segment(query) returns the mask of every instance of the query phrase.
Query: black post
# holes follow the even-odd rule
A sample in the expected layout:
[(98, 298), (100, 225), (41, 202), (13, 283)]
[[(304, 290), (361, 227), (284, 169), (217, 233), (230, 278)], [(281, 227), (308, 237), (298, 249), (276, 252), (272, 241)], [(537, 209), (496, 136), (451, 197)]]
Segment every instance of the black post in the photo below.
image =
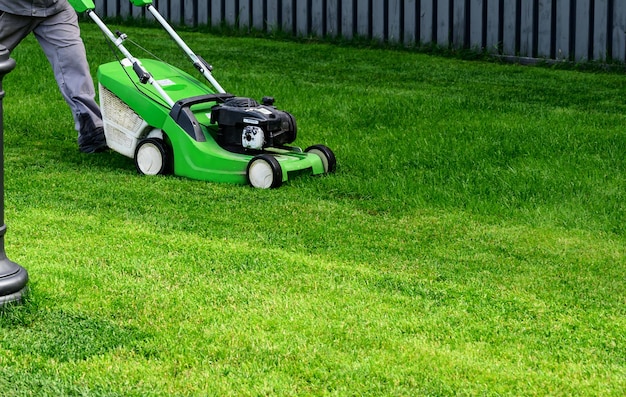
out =
[(27, 271), (19, 265), (8, 259), (5, 252), (4, 241), (4, 236), (6, 232), (6, 226), (4, 222), (4, 144), (3, 113), (2, 100), (5, 94), (2, 88), (2, 80), (15, 66), (15, 61), (10, 56), (9, 52), (5, 47), (0, 45), (0, 225), (0, 306), (10, 302), (20, 301), (25, 291), (28, 278)]

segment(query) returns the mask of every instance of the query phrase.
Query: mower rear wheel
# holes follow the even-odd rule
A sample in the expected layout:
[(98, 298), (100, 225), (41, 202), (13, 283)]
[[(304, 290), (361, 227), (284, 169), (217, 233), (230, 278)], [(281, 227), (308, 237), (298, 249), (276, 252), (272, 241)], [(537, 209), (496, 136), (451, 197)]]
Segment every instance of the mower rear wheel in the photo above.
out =
[(136, 148), (134, 157), (137, 170), (140, 174), (147, 175), (159, 175), (166, 174), (170, 172), (171, 157), (164, 141), (158, 138), (150, 138), (140, 141)]
[(314, 154), (321, 158), (322, 162), (324, 166), (324, 173), (331, 173), (335, 171), (336, 167), (336, 158), (332, 150), (324, 145), (318, 144), (309, 147), (305, 149), (305, 152)]
[(273, 156), (266, 154), (261, 154), (251, 159), (247, 167), (247, 178), (250, 185), (256, 188), (261, 188), (265, 189), (270, 188), (277, 188), (281, 186), (282, 182), (282, 170), (280, 164)]

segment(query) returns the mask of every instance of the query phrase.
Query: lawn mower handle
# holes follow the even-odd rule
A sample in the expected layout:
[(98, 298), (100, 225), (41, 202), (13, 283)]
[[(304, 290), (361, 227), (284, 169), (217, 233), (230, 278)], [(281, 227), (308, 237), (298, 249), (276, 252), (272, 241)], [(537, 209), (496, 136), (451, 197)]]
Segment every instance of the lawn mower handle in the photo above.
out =
[[(192, 61), (194, 67), (208, 80), (218, 93), (224, 93), (226, 92), (213, 76), (211, 72), (213, 67), (203, 59), (194, 53), (152, 4), (152, 0), (130, 0), (133, 5), (146, 8), (162, 26), (177, 44), (179, 45)], [(95, 5), (93, 0), (68, 0), (71, 6), (78, 12), (83, 12), (87, 11), (88, 14), (111, 40), (129, 60), (134, 60), (133, 56), (121, 45), (123, 38), (116, 40), (112, 34), (94, 13)], [(142, 83), (147, 83), (150, 79), (149, 75), (144, 70), (140, 70), (140, 65), (133, 61), (133, 68)], [(165, 94), (166, 100), (171, 106), (174, 103), (168, 98), (166, 94), (157, 88), (162, 96)]]
[[(130, 63), (139, 80), (143, 84), (151, 84), (163, 99), (170, 107), (174, 105), (174, 102), (157, 81), (155, 81), (151, 74), (142, 67), (141, 63), (124, 47), (123, 42), (127, 39), (126, 35), (120, 32), (117, 32), (117, 37), (113, 33), (96, 14), (93, 9), (87, 9), (86, 12), (89, 16), (109, 39), (118, 49)], [(79, 0), (83, 3), (92, 0)], [(72, 1), (80, 1), (78, 0), (69, 0)]]
[(131, 0), (132, 3), (136, 5), (141, 4), (146, 4), (146, 8), (161, 25), (192, 61), (194, 67), (208, 80), (218, 93), (224, 93), (226, 92), (213, 76), (211, 72), (212, 67), (203, 59), (196, 55), (165, 19), (152, 4), (152, 0)]

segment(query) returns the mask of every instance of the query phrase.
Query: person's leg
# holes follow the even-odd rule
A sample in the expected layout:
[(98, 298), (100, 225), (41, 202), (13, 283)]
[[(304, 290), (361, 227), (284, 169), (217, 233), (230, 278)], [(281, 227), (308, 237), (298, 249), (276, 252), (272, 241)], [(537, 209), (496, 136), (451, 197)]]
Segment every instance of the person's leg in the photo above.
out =
[(40, 19), (16, 15), (0, 11), (0, 44), (4, 46), (10, 52), (33, 30), (40, 21)]
[(98, 105), (95, 100), (95, 90), (86, 56), (85, 48), (81, 39), (76, 12), (68, 5), (65, 10), (53, 16), (46, 18), (32, 30), (52, 66), (57, 83), (62, 94), (72, 111), (75, 123), (75, 128), (79, 131), (78, 142), (82, 152), (92, 152), (104, 150), (106, 146), (102, 125), (102, 116)]

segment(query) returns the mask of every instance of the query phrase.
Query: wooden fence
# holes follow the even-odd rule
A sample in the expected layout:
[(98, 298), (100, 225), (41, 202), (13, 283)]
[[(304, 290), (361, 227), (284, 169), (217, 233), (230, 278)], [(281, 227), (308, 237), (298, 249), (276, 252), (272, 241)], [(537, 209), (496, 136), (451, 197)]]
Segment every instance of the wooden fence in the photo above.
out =
[[(155, 7), (172, 23), (192, 26), (225, 24), (241, 29), (280, 30), (303, 36), (340, 36), (346, 38), (362, 37), (409, 45), (433, 43), (445, 47), (473, 49), (482, 49), (502, 55), (549, 59), (620, 61), (626, 61), (626, 0), (152, 0)], [(98, 14), (105, 17), (125, 16), (146, 17), (145, 10), (131, 5), (129, 0), (96, 0)]]

